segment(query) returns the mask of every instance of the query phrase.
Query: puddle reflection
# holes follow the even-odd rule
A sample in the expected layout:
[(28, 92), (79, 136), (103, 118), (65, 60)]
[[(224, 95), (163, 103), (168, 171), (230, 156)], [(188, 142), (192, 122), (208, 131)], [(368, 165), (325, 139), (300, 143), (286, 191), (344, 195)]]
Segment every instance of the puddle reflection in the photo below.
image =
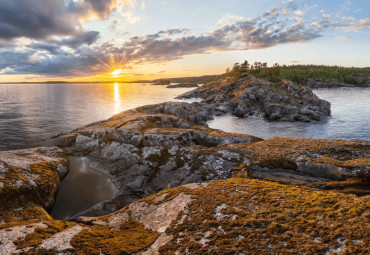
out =
[(70, 157), (70, 171), (66, 178), (61, 182), (54, 207), (51, 213), (51, 216), (56, 219), (64, 219), (67, 217), (72, 216), (87, 209), (100, 202), (114, 198), (116, 190), (112, 182), (104, 175), (94, 170), (89, 167), (89, 160), (86, 158), (82, 158)]

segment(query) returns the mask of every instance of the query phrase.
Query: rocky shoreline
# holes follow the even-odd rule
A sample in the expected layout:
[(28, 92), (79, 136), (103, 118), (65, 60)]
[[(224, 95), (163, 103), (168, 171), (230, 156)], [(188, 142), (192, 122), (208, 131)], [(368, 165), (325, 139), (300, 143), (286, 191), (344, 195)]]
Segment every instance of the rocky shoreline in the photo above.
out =
[(166, 88), (195, 88), (200, 86), (198, 84), (188, 83), (179, 83), (181, 84), (171, 85), (166, 86)]
[[(118, 114), (107, 120), (93, 123), (49, 140), (43, 147), (30, 149), (0, 152), (0, 254), (47, 254), (53, 253), (76, 254), (122, 254), (243, 253), (322, 253), (329, 252), (369, 253), (370, 235), (368, 225), (370, 214), (370, 142), (357, 140), (282, 138), (272, 138), (265, 140), (253, 136), (225, 132), (209, 128), (206, 123), (213, 115), (231, 111), (239, 115), (239, 109), (248, 109), (244, 116), (255, 110), (274, 120), (301, 120), (330, 114), (330, 104), (317, 98), (307, 89), (285, 82), (276, 88), (264, 80), (250, 82), (254, 77), (246, 76), (243, 81), (222, 81), (218, 86), (206, 84), (182, 97), (197, 96), (205, 100), (201, 103), (169, 102), (141, 107)], [(105, 201), (74, 217), (72, 221), (53, 220), (46, 211), (51, 208), (61, 179), (68, 173), (69, 156), (83, 156), (88, 158), (92, 167), (107, 175), (119, 190), (116, 197), (110, 201)], [(280, 110), (269, 111), (273, 99)], [(305, 106), (312, 113), (301, 113)], [(264, 106), (253, 108), (252, 103)], [(262, 96), (268, 96), (270, 100), (263, 100)], [(289, 103), (284, 101), (285, 96), (289, 98)]]
[(359, 82), (359, 84), (351, 84), (343, 82), (333, 81), (320, 80), (308, 78), (302, 85), (307, 86), (313, 89), (328, 88), (349, 87), (370, 87), (370, 75), (368, 74), (353, 74), (353, 75)]

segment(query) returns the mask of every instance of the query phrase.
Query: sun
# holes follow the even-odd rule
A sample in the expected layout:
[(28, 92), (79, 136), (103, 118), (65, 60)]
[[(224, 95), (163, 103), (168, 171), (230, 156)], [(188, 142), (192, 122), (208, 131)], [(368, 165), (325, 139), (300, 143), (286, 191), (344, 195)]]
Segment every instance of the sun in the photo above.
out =
[(118, 69), (114, 71), (110, 74), (114, 77), (118, 77), (117, 76), (122, 73), (122, 69)]

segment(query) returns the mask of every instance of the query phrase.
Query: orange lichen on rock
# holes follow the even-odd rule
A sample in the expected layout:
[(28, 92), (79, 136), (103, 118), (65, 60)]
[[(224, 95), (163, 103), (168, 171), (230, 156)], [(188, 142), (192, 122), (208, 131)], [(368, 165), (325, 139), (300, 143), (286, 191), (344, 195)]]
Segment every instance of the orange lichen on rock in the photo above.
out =
[(292, 138), (288, 138), (274, 137), (260, 142), (249, 145), (247, 145), (252, 153), (255, 155), (255, 160), (267, 158), (277, 158), (281, 157), (290, 158), (297, 158), (300, 156), (306, 155), (312, 157), (318, 157), (335, 155), (340, 161), (352, 159), (357, 152), (360, 156), (363, 153), (370, 153), (370, 142), (366, 141), (352, 140), (326, 139), (314, 139)]
[[(145, 228), (141, 223), (134, 221), (130, 221), (123, 224), (118, 228), (112, 228), (104, 226), (88, 226), (66, 221), (50, 220), (43, 223), (43, 227), (37, 228), (31, 233), (19, 239), (14, 241), (17, 251), (21, 251), (24, 254), (55, 254), (59, 252), (71, 252), (74, 254), (130, 254), (144, 249), (154, 242), (159, 234)], [(65, 239), (65, 242), (55, 243), (59, 240), (52, 241), (57, 237), (60, 239)], [(75, 232), (72, 228), (76, 228)]]
[[(58, 221), (44, 218), (37, 221), (43, 224), (24, 236), (13, 241), (16, 250), (26, 254), (48, 254), (62, 252), (71, 252), (77, 254), (128, 254), (139, 252), (157, 252), (161, 254), (188, 253), (208, 254), (261, 253), (277, 253), (281, 254), (343, 252), (351, 254), (366, 254), (370, 252), (370, 231), (369, 227), (370, 215), (370, 196), (358, 197), (333, 191), (325, 191), (303, 186), (287, 185), (269, 181), (244, 178), (232, 178), (225, 180), (218, 180), (205, 183), (191, 184), (162, 191), (157, 194), (135, 202), (112, 214), (100, 217), (82, 218), (77, 222)], [(18, 225), (10, 225), (0, 230), (11, 233)], [(20, 224), (27, 224), (31, 227), (35, 221)], [(58, 243), (56, 238), (67, 241)]]
[(121, 225), (119, 229), (105, 227), (103, 226), (92, 226), (78, 234), (71, 241), (71, 245), (75, 248), (71, 250), (77, 254), (131, 254), (144, 249), (154, 242), (159, 235), (159, 234), (150, 230), (145, 228), (142, 223), (135, 221), (130, 221)]
[(327, 191), (323, 191), (264, 181), (240, 178), (221, 181), (213, 181), (204, 189), (199, 190), (196, 194), (192, 196), (193, 201), (168, 231), (166, 235), (173, 235), (172, 240), (159, 249), (163, 254), (184, 253), (200, 253), (205, 254), (226, 253), (230, 254), (250, 252), (257, 253), (277, 253), (282, 254), (301, 253), (324, 253), (331, 250), (340, 249), (349, 253), (369, 253), (370, 231), (368, 227), (370, 216), (370, 197), (358, 197)]
[(23, 207), (29, 204), (37, 204), (45, 206), (46, 209), (53, 204), (55, 194), (59, 185), (60, 177), (57, 171), (58, 162), (37, 162), (29, 165), (29, 167), (22, 167), (10, 166), (5, 163), (3, 163), (7, 170), (4, 175), (0, 180), (4, 184), (0, 190), (0, 211), (4, 210), (8, 210), (12, 208)]

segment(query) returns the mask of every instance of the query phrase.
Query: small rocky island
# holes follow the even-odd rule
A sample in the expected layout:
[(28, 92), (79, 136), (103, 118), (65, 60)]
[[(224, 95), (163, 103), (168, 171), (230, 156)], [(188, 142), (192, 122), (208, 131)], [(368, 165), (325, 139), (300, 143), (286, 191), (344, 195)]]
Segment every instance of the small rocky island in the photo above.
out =
[(218, 79), (192, 91), (186, 93), (178, 97), (179, 99), (197, 98), (201, 98), (204, 103), (213, 105), (213, 107), (227, 112), (231, 112), (236, 115), (242, 117), (246, 117), (250, 115), (262, 114), (271, 120), (294, 121), (301, 121), (320, 120), (322, 116), (329, 116), (331, 112), (329, 102), (320, 99), (313, 93), (311, 89), (303, 86), (299, 87), (292, 82), (288, 81), (282, 81), (278, 83), (271, 82), (266, 79), (260, 79), (251, 74), (244, 74), (239, 77), (229, 76), (223, 77)]
[[(253, 114), (263, 114), (271, 120), (298, 121), (318, 120), (330, 114), (330, 103), (317, 98), (310, 89), (285, 81), (274, 83), (247, 74), (236, 79), (225, 77), (207, 84), (181, 96), (182, 98), (199, 97), (202, 103), (169, 102), (141, 107), (120, 113), (107, 120), (94, 123), (48, 140), (42, 147), (0, 152), (0, 254), (7, 254), (133, 254), (231, 254), (258, 253), (265, 254), (330, 253), (367, 254), (370, 246), (370, 142), (357, 140), (274, 138), (265, 140), (249, 135), (229, 133), (209, 128), (205, 122), (215, 115), (229, 112), (244, 117)], [(114, 199), (102, 202), (68, 220), (54, 220), (49, 215), (61, 179), (69, 173), (69, 156), (83, 156), (88, 158), (92, 168), (103, 173), (111, 179), (118, 191)]]

